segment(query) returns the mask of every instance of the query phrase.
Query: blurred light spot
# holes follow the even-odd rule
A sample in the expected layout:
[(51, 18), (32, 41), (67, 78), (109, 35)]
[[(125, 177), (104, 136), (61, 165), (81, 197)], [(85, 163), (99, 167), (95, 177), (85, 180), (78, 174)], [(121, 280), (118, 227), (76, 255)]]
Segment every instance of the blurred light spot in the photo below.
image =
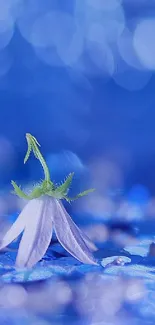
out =
[(155, 44), (154, 40), (155, 30), (155, 19), (146, 19), (138, 23), (134, 34), (134, 47), (137, 54), (143, 65), (149, 69), (155, 69)]
[(87, 315), (87, 317), (90, 317), (95, 320), (96, 319), (103, 322), (103, 320), (114, 316), (118, 312), (121, 307), (123, 301), (125, 288), (123, 281), (119, 280), (111, 280), (111, 282), (104, 279), (100, 276), (96, 274), (91, 277), (86, 277), (86, 279), (78, 286), (77, 291), (78, 294), (75, 303), (77, 310), (83, 315)]
[(82, 202), (81, 199), (80, 205), (80, 209), (86, 212), (96, 215), (96, 217), (105, 218), (110, 217), (114, 213), (116, 208), (114, 200), (109, 196), (109, 192), (116, 192), (118, 188), (120, 188), (122, 184), (122, 174), (121, 170), (118, 165), (111, 161), (103, 157), (100, 157), (91, 162), (89, 167), (91, 177), (90, 186), (91, 188), (95, 188), (97, 191), (93, 193)]
[(121, 21), (115, 19), (115, 17), (112, 18), (108, 20), (107, 17), (103, 17), (103, 21), (99, 22), (96, 21), (89, 25), (88, 30), (87, 38), (88, 40), (100, 43), (101, 47), (106, 41), (107, 43), (107, 44), (115, 42), (120, 36), (121, 35), (124, 28), (124, 22), (123, 17)]
[[(64, 63), (68, 65), (72, 64), (77, 61), (83, 50), (83, 34), (82, 30), (72, 16), (66, 13), (58, 11), (52, 11), (34, 18), (35, 21), (31, 22), (31, 32), (29, 29), (27, 39), (32, 45), (36, 47), (36, 54), (38, 54), (40, 58), (45, 59), (45, 62), (49, 64), (54, 64), (58, 63), (58, 65)], [(57, 60), (57, 54), (60, 59)], [(28, 25), (27, 21), (24, 25)], [(27, 28), (30, 29), (29, 25)]]
[(121, 203), (119, 208), (117, 212), (117, 215), (124, 217), (129, 220), (138, 219), (140, 219), (144, 217), (148, 208), (149, 197), (150, 197), (148, 189), (146, 187), (136, 184), (138, 185), (133, 186), (129, 192), (125, 201)]
[(127, 234), (119, 230), (114, 230), (116, 231), (112, 231), (110, 235), (111, 241), (115, 243), (115, 246), (116, 244), (118, 248), (119, 247), (123, 248), (124, 246), (134, 244), (135, 240), (135, 238), (129, 234)]
[(99, 9), (104, 10), (113, 10), (117, 8), (121, 4), (122, 0), (107, 0), (109, 1), (105, 0), (87, 0), (89, 4), (95, 8), (101, 10)]
[(0, 5), (1, 5), (7, 10), (11, 10), (14, 5), (20, 4), (23, 0), (0, 0)]
[(143, 218), (144, 216), (144, 212), (142, 208), (138, 205), (134, 204), (129, 204), (128, 207), (126, 215), (126, 219), (131, 221), (135, 219), (138, 219), (136, 220)]
[(59, 46), (57, 49), (60, 59), (67, 65), (71, 65), (71, 66), (77, 62), (79, 58), (82, 54), (83, 50), (83, 37), (81, 29), (77, 25), (77, 29), (71, 39), (70, 42), (61, 42)]
[(22, 3), (22, 5), (19, 16), (16, 22), (18, 28), (23, 38), (30, 42), (31, 39), (32, 27), (34, 23), (34, 22), (38, 16), (39, 12), (39, 9), (37, 5), (35, 7), (36, 2), (32, 5), (29, 0), (27, 3), (25, 2)]
[(105, 43), (106, 39), (106, 34), (105, 34), (106, 32), (103, 25), (98, 23), (92, 23), (92, 25), (90, 25), (88, 32), (88, 38), (90, 41), (100, 43), (101, 45)]
[[(113, 10), (106, 11), (96, 10), (87, 5), (86, 1), (82, 2), (78, 1), (76, 2), (75, 15), (76, 19), (80, 24), (85, 32), (85, 38), (89, 40), (93, 37), (93, 40), (98, 42), (102, 44), (103, 41), (106, 40), (108, 44), (111, 43), (115, 43), (118, 38), (122, 32), (124, 28), (125, 22), (124, 9), (120, 6), (119, 6)], [(110, 1), (106, 1), (107, 5)], [(102, 0), (102, 5), (105, 1), (103, 2)], [(96, 3), (95, 0), (94, 3)]]
[(2, 1), (3, 2), (3, 6), (5, 2), (5, 7), (7, 11), (11, 16), (14, 22), (16, 21), (16, 17), (17, 18), (21, 8), (21, 6), (23, 2), (23, 0), (0, 0), (0, 5)]
[(84, 164), (82, 162), (78, 156), (74, 153), (68, 150), (64, 150), (58, 154), (52, 154), (47, 157), (47, 163), (51, 172), (53, 175), (60, 174), (62, 175), (63, 173), (63, 177), (66, 177), (69, 173), (74, 172), (75, 172), (75, 175), (80, 173), (80, 174), (84, 172), (85, 168)]
[(125, 25), (125, 21), (124, 12), (122, 8), (123, 7), (120, 7), (116, 9), (118, 10), (106, 12), (100, 12), (99, 10), (98, 15), (94, 10), (94, 13), (90, 16), (90, 20), (88, 20), (88, 31), (87, 38), (96, 36), (96, 40), (102, 44), (104, 38), (107, 42), (107, 44), (113, 44), (117, 41), (123, 30)]
[(99, 68), (99, 73), (111, 76), (112, 75), (113, 75), (115, 67), (114, 63), (114, 59), (112, 53), (112, 52), (107, 44), (103, 42), (104, 43), (100, 44), (93, 42), (88, 42), (87, 45), (88, 53), (90, 58), (95, 65), (98, 70)]
[(125, 219), (123, 218), (127, 219), (128, 213), (129, 207), (130, 209), (128, 201), (123, 201), (123, 199), (120, 203), (120, 205), (117, 210), (116, 212), (116, 216), (121, 219)]
[[(32, 45), (41, 47), (45, 47), (45, 48), (53, 45), (53, 46), (57, 44), (57, 41), (59, 41), (61, 37), (61, 26), (60, 24), (58, 25), (57, 17), (57, 13), (53, 12), (48, 12), (50, 13), (47, 13), (43, 16), (36, 18), (32, 27), (32, 30), (29, 41), (33, 44)], [(49, 31), (55, 31), (54, 33)], [(60, 13), (60, 15), (64, 15), (62, 14)], [(57, 28), (59, 25), (59, 29)], [(56, 31), (55, 29), (56, 27)]]
[(84, 198), (84, 200), (80, 200), (82, 201), (76, 205), (78, 206), (74, 209), (80, 210), (82, 212), (90, 214), (95, 218), (102, 218), (100, 219), (108, 218), (112, 216), (115, 210), (115, 206), (114, 202), (110, 198), (97, 195), (93, 194), (92, 194), (88, 197)]
[[(30, 40), (34, 46), (48, 47), (49, 46), (55, 45), (59, 47), (60, 46), (65, 42), (68, 45), (73, 36), (75, 32), (77, 27), (73, 17), (68, 14), (63, 13), (58, 11), (53, 11), (45, 14), (44, 16), (38, 17), (34, 23), (32, 31), (31, 39)], [(53, 32), (49, 31), (54, 31), (54, 34)]]
[(99, 224), (97, 225), (88, 226), (82, 230), (86, 233), (86, 234), (92, 241), (100, 243), (101, 241), (101, 243), (107, 240), (108, 239), (108, 235), (109, 235), (107, 227), (102, 224)]
[(123, 61), (122, 60), (122, 59), (117, 56), (115, 58), (117, 63), (116, 66), (115, 73), (113, 74), (113, 78), (116, 84), (127, 90), (132, 91), (136, 91), (144, 88), (148, 83), (151, 78), (152, 74), (150, 71), (143, 71), (132, 68)]
[(130, 280), (127, 288), (126, 295), (126, 300), (127, 300), (134, 303), (138, 300), (140, 300), (145, 296), (146, 292), (145, 288), (144, 287), (142, 282), (140, 281)]
[(72, 292), (69, 285), (65, 282), (57, 280), (53, 283), (45, 285), (41, 288), (40, 287), (39, 296), (38, 294), (38, 290), (34, 288), (34, 289), (29, 290), (29, 294), (28, 307), (34, 311), (42, 311), (47, 312), (49, 313), (54, 312), (60, 309), (60, 310), (67, 304), (71, 301), (72, 297)]
[[(38, 0), (26, 0), (28, 1), (19, 0), (19, 4), (20, 4), (18, 12), (16, 24), (23, 38), (24, 38), (29, 42), (31, 43), (32, 32), (33, 26), (38, 18), (41, 17), (47, 13), (51, 11), (51, 9), (57, 9), (58, 6), (59, 8), (59, 3), (55, 0), (52, 1), (48, 0), (44, 1)], [(53, 33), (53, 31), (48, 30), (48, 35)], [(46, 33), (44, 36), (45, 36), (46, 39)]]
[(129, 29), (125, 28), (123, 32), (120, 36), (118, 40), (118, 46), (119, 52), (124, 61), (129, 65), (139, 70), (144, 70), (144, 66), (141, 63), (134, 48), (133, 43), (133, 36)]
[(146, 214), (148, 217), (155, 218), (155, 198), (154, 197), (152, 198), (148, 201), (148, 203), (146, 207)]
[(55, 298), (59, 304), (67, 304), (71, 301), (72, 297), (72, 292), (68, 284), (64, 282), (59, 282), (57, 288), (56, 287), (57, 292)]
[[(115, 58), (113, 49), (113, 45), (116, 43), (124, 28), (125, 22), (124, 9), (120, 6), (114, 6), (113, 10), (97, 10), (86, 1), (81, 2), (77, 0), (74, 13), (76, 20), (80, 25), (84, 33), (85, 40), (86, 40), (84, 49), (83, 54), (79, 59), (76, 64), (76, 69), (84, 72), (85, 74), (93, 76), (102, 74), (104, 77), (110, 76), (113, 74), (115, 67)], [(102, 1), (98, 3), (108, 7), (109, 2)], [(94, 1), (94, 5), (96, 6), (96, 2)], [(105, 78), (104, 82), (108, 80)]]
[(12, 308), (18, 307), (18, 308), (24, 305), (27, 299), (27, 294), (24, 288), (20, 286), (14, 286), (8, 285), (10, 286), (3, 287), (0, 291), (0, 305), (4, 307), (14, 307)]
[(105, 194), (109, 193), (109, 190), (112, 190), (120, 188), (122, 184), (122, 173), (120, 168), (119, 165), (111, 160), (109, 160), (105, 157), (99, 157), (92, 161), (90, 165), (90, 170), (92, 181), (92, 186), (96, 188), (97, 188), (98, 192), (100, 191), (100, 193)]
[(0, 9), (1, 7), (0, 14), (0, 50), (5, 48), (9, 43), (13, 35), (14, 31), (14, 21), (10, 10), (11, 4), (9, 1), (1, 0), (0, 1)]

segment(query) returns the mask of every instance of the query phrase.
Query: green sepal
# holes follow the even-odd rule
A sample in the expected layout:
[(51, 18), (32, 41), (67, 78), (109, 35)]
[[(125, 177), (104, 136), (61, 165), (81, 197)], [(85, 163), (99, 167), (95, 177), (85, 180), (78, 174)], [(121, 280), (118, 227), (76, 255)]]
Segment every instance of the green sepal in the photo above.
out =
[(19, 186), (13, 181), (11, 181), (11, 183), (14, 189), (13, 193), (20, 197), (21, 198), (28, 200), (32, 199), (31, 198), (23, 192)]
[(95, 189), (91, 188), (93, 189), (89, 189), (85, 191), (81, 192), (74, 197), (72, 198), (65, 196), (66, 201), (70, 202), (73, 201), (74, 201), (80, 198), (89, 194), (90, 193), (95, 191)]
[(55, 186), (53, 182), (51, 181), (49, 181), (43, 180), (41, 185), (43, 190), (43, 191), (48, 192), (46, 191), (51, 191), (55, 190), (56, 187)]
[(70, 173), (64, 182), (64, 183), (57, 187), (54, 191), (54, 195), (58, 198), (60, 197), (61, 198), (65, 197), (67, 194), (71, 185), (74, 174), (75, 173)]
[(33, 188), (35, 189), (30, 193), (29, 198), (32, 199), (38, 198), (42, 196), (43, 194), (42, 188), (40, 187), (35, 187), (37, 188)]

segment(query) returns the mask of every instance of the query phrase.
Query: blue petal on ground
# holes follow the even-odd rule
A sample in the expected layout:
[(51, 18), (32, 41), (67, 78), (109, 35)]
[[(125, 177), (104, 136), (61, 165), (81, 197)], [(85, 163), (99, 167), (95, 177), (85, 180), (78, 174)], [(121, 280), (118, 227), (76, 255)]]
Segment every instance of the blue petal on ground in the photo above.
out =
[(124, 249), (124, 250), (133, 255), (146, 256), (147, 256), (148, 252), (148, 249), (150, 245), (153, 242), (151, 241), (153, 240), (144, 238), (142, 239), (137, 240), (137, 243), (133, 245), (126, 246)]
[[(29, 286), (30, 294), (35, 285), (37, 295), (42, 299), (42, 294), (38, 283), (46, 283), (49, 288), (48, 295), (51, 289), (52, 296), (53, 294), (52, 282), (61, 281), (60, 300), (64, 283), (67, 287), (67, 290), (74, 293), (70, 304), (64, 307), (63, 311), (59, 312), (55, 311), (57, 315), (55, 320), (52, 312), (47, 316), (46, 307), (43, 315), (43, 319), (32, 311), (32, 315), (26, 310), (24, 314), (20, 310), (12, 315), (8, 316), (6, 311), (0, 311), (0, 322), (6, 324), (33, 324), (48, 325), (52, 323), (61, 325), (65, 322), (85, 325), (82, 313), (86, 313), (86, 317), (92, 317), (91, 313), (91, 308), (97, 308), (98, 304), (102, 304), (102, 301), (108, 302), (113, 301), (113, 307), (119, 309), (110, 324), (117, 325), (131, 324), (136, 325), (154, 325), (155, 311), (155, 296), (154, 292), (155, 274), (155, 260), (154, 256), (149, 255), (149, 248), (152, 243), (152, 238), (142, 236), (138, 238), (136, 244), (128, 245), (123, 249), (116, 246), (110, 242), (105, 243), (97, 252), (97, 256), (100, 262), (99, 266), (84, 265), (71, 256), (62, 249), (60, 244), (56, 243), (51, 245), (43, 259), (31, 270), (19, 270), (14, 267), (15, 264), (16, 252), (1, 252), (0, 257), (0, 283), (1, 287), (10, 285), (13, 286), (19, 285), (25, 288)], [(94, 324), (99, 323), (106, 324), (104, 317), (105, 309), (99, 305), (98, 314), (93, 311), (95, 319)], [(83, 309), (79, 311), (80, 301), (82, 301)], [(59, 291), (59, 282), (56, 287)], [(90, 309), (87, 314), (86, 308)], [(89, 304), (89, 308), (87, 307), (87, 300)], [(82, 297), (79, 295), (81, 290)], [(28, 290), (28, 299), (30, 299)], [(74, 300), (74, 294), (77, 299)]]
[(97, 271), (102, 267), (98, 266), (85, 265), (78, 261), (72, 257), (67, 257), (43, 259), (42, 261), (38, 262), (36, 266), (29, 270), (24, 270), (26, 269), (20, 270), (14, 268), (16, 254), (13, 252), (9, 252), (0, 255), (0, 267), (1, 281), (8, 282), (6, 283), (25, 282), (43, 280), (49, 279), (53, 276), (64, 276), (73, 275), (75, 272), (80, 274), (84, 274), (93, 271)]

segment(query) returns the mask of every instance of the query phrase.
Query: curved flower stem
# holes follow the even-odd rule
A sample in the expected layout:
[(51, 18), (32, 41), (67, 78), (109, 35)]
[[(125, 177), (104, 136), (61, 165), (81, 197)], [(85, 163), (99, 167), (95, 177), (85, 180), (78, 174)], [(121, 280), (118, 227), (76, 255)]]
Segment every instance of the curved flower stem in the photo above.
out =
[(40, 151), (36, 145), (35, 151), (36, 157), (36, 159), (37, 157), (40, 162), (42, 166), (44, 171), (45, 179), (47, 182), (50, 182), (50, 175), (49, 170), (45, 161)]

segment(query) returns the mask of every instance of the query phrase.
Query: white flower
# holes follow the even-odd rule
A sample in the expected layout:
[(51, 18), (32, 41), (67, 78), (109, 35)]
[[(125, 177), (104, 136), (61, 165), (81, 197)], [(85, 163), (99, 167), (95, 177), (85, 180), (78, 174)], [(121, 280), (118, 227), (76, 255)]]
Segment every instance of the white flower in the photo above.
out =
[(24, 267), (31, 268), (43, 257), (46, 252), (51, 241), (53, 229), (55, 232), (58, 240), (65, 249), (73, 256), (80, 261), (87, 264), (97, 264), (91, 252), (97, 250), (95, 246), (89, 239), (75, 224), (63, 206), (60, 200), (47, 196), (42, 196), (39, 198), (33, 199), (29, 201), (20, 214), (17, 219), (5, 235), (0, 244), (0, 249), (3, 249), (13, 241), (23, 232), (22, 238), (20, 242), (16, 260), (16, 267), (22, 268)]

